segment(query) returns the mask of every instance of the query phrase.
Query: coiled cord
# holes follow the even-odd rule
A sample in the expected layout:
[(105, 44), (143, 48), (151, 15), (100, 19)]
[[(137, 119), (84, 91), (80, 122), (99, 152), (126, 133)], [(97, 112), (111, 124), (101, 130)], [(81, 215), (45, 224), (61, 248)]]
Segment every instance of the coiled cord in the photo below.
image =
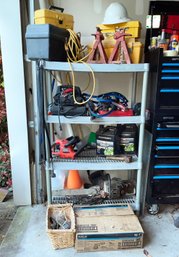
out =
[[(80, 105), (86, 104), (91, 99), (94, 94), (96, 86), (96, 81), (94, 73), (90, 65), (83, 61), (90, 55), (91, 52), (82, 58), (81, 57), (82, 53), (84, 50), (81, 46), (78, 34), (77, 34), (72, 30), (68, 29), (70, 35), (69, 38), (68, 42), (66, 44), (67, 59), (70, 66), (71, 71), (72, 75), (73, 96), (74, 103)], [(82, 102), (78, 102), (76, 99), (75, 94), (75, 77), (72, 65), (72, 62), (82, 63), (88, 67), (90, 72), (92, 76), (93, 81), (93, 85), (91, 94), (88, 99)]]

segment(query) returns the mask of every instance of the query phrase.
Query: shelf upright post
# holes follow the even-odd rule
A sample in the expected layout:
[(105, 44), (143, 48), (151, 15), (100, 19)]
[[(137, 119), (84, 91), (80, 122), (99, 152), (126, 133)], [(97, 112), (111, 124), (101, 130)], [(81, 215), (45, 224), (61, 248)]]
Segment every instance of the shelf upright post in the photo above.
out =
[(136, 72), (132, 74), (132, 84), (131, 99), (131, 108), (133, 108), (136, 98), (136, 89), (137, 77), (137, 73)]
[[(53, 132), (52, 128), (53, 124), (47, 124), (47, 114), (48, 104), (52, 102), (52, 98), (51, 81), (51, 77), (49, 73), (44, 69), (43, 68), (44, 86), (43, 84), (44, 96), (44, 117), (46, 126), (45, 139), (45, 145), (46, 159), (45, 166), (46, 176), (46, 180), (47, 198), (48, 204), (51, 204), (52, 202), (51, 183), (51, 175), (53, 171), (53, 167), (51, 162), (50, 153), (51, 149), (50, 148), (50, 142), (54, 141), (53, 140)], [(47, 135), (48, 132), (48, 137)]]
[[(147, 90), (148, 76), (148, 71), (144, 71), (143, 76), (143, 83), (141, 101), (141, 113), (142, 121), (140, 125), (139, 134), (139, 138), (138, 155), (138, 162), (142, 163), (143, 147), (144, 137), (145, 121), (145, 117), (146, 99)], [(143, 167), (140, 169), (138, 169), (137, 173), (137, 177), (136, 194), (136, 211), (140, 211), (141, 199), (141, 191), (142, 173)]]
[[(52, 195), (51, 180), (51, 173), (53, 169), (52, 163), (51, 162), (50, 157), (47, 153), (46, 166), (45, 164), (46, 176), (46, 182), (47, 194), (47, 198), (48, 204), (51, 204), (52, 202)], [(47, 140), (47, 136), (46, 139), (46, 150), (48, 154), (48, 150), (50, 149), (48, 149)]]
[[(40, 121), (40, 117), (38, 109), (38, 96), (39, 84), (38, 86), (39, 80), (38, 82), (39, 71), (37, 67), (38, 66), (36, 61), (32, 61), (31, 63), (32, 67), (32, 87), (33, 95), (33, 114), (34, 132), (35, 152), (35, 184), (36, 186), (34, 194), (35, 196), (35, 203), (42, 203), (43, 201), (44, 196), (43, 191), (44, 190), (42, 180), (42, 165), (40, 161), (40, 141), (39, 137), (40, 129), (39, 125)], [(33, 0), (29, 0), (30, 19), (30, 23), (32, 24), (34, 23), (34, 19), (35, 1)]]

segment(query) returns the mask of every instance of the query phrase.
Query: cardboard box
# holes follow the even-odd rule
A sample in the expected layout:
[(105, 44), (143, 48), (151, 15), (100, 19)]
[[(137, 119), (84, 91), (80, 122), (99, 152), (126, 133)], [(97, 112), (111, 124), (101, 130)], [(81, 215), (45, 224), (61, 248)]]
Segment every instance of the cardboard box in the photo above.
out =
[(75, 209), (76, 219), (76, 227), (77, 229), (75, 247), (78, 252), (98, 251), (111, 250), (126, 249), (135, 248), (141, 248), (143, 245), (143, 235), (144, 233), (142, 228), (137, 217), (133, 212), (130, 206), (120, 205), (112, 206), (114, 207), (106, 206), (107, 207), (102, 206), (101, 208), (97, 206), (91, 206), (91, 209), (86, 207), (86, 213), (84, 208), (80, 209)]
[(107, 216), (99, 217), (101, 216), (95, 217), (83, 217), (77, 218), (77, 231), (76, 238), (75, 247), (78, 252), (95, 251), (113, 250), (135, 248), (141, 248), (143, 245), (143, 231), (137, 217), (133, 214), (134, 215), (118, 216)]
[(78, 217), (92, 217), (101, 216), (99, 217), (105, 216), (109, 216), (114, 215), (112, 216), (121, 215), (129, 215), (134, 214), (134, 213), (130, 205), (128, 204), (116, 204), (110, 205), (103, 204), (99, 205), (86, 205), (80, 206), (76, 205), (74, 208), (75, 216)]

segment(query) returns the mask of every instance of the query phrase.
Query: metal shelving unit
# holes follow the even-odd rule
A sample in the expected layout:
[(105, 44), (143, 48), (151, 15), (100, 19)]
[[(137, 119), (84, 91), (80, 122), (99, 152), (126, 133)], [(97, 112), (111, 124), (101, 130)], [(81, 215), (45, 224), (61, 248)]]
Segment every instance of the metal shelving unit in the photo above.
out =
[[(66, 159), (55, 159), (52, 161), (50, 160), (49, 151), (49, 145), (50, 144), (46, 143), (46, 152), (47, 156), (46, 165), (46, 176), (47, 192), (48, 202), (51, 203), (52, 201), (51, 178), (51, 174), (50, 176), (52, 170), (69, 169), (88, 170), (90, 166), (90, 170), (123, 170), (124, 172), (127, 170), (134, 170), (137, 172), (136, 191), (135, 197), (132, 197), (132, 205), (135, 211), (140, 211), (141, 201), (141, 190), (142, 180), (143, 162), (142, 164), (143, 156), (144, 126), (145, 126), (145, 110), (147, 89), (149, 66), (148, 62), (143, 64), (90, 64), (92, 70), (96, 73), (132, 73), (133, 77), (133, 81), (131, 89), (132, 97), (135, 98), (136, 88), (136, 81), (137, 73), (142, 73), (143, 75), (141, 98), (141, 111), (139, 116), (123, 117), (110, 117), (98, 118), (93, 120), (89, 117), (78, 117), (69, 119), (62, 116), (60, 116), (60, 122), (63, 124), (105, 124), (103, 125), (112, 124), (138, 124), (139, 128), (138, 152), (138, 156), (130, 163), (121, 162), (121, 161), (108, 160), (104, 158), (79, 158), (79, 157), (74, 160)], [(60, 71), (66, 72), (71, 70), (69, 63), (59, 62), (43, 62), (42, 67), (44, 71)], [(72, 68), (74, 72), (89, 72), (89, 68), (85, 65), (80, 63), (73, 63)], [(52, 115), (47, 115), (46, 113), (45, 117), (47, 125), (51, 128), (53, 123), (59, 123), (59, 117)], [(51, 94), (51, 89), (47, 85), (47, 83), (45, 83), (46, 94), (47, 98), (45, 102), (45, 109), (47, 109), (48, 99), (48, 95)], [(126, 196), (126, 202), (124, 198), (118, 200), (120, 201), (128, 203), (129, 200)], [(130, 99), (134, 102), (135, 102), (135, 99)]]
[[(117, 117), (108, 117), (96, 118), (93, 120), (92, 121), (90, 117), (82, 117), (82, 116), (80, 117), (70, 118), (70, 123), (73, 124), (94, 124), (98, 125), (103, 124), (119, 124), (117, 123), (124, 124), (137, 124), (144, 123), (145, 121), (144, 117), (140, 116), (133, 116), (129, 117), (125, 116)], [(59, 121), (58, 117), (53, 115), (47, 117), (47, 123), (58, 123)], [(60, 119), (61, 123), (65, 124), (69, 124), (69, 119), (64, 117), (65, 116), (61, 116)]]
[[(120, 73), (118, 72), (125, 73), (123, 72), (127, 73), (134, 72), (134, 73), (139, 72), (148, 72), (149, 68), (148, 64), (146, 63), (142, 64), (98, 64), (90, 64), (91, 69), (95, 72), (106, 73)], [(61, 62), (50, 62), (46, 61), (45, 63), (44, 61), (44, 69), (46, 70), (67, 71), (71, 71), (71, 67), (72, 66), (73, 71), (78, 72), (90, 72), (89, 67), (81, 63), (72, 63), (71, 65), (70, 67), (69, 63)]]
[(88, 170), (90, 166), (90, 170), (105, 170), (107, 164), (107, 169), (110, 170), (134, 170), (141, 169), (142, 167), (142, 163), (137, 160), (137, 159), (130, 163), (126, 163), (122, 161), (106, 160), (108, 159), (100, 157), (94, 158), (81, 158), (77, 157), (75, 160), (67, 159), (60, 159), (59, 157), (59, 160), (53, 162), (53, 166), (55, 170), (66, 169), (68, 166), (68, 170), (69, 169)]

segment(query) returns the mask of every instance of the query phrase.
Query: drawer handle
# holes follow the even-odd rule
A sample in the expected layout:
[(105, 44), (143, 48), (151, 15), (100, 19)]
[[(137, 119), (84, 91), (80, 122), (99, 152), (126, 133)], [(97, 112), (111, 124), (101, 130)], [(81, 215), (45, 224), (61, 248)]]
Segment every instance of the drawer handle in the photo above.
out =
[(179, 76), (164, 76), (160, 78), (163, 80), (179, 80)]
[(162, 70), (162, 73), (179, 73), (179, 70)]
[(179, 65), (179, 63), (164, 63), (161, 65), (165, 67), (169, 66), (172, 67), (170, 66), (178, 67)]
[(154, 176), (153, 178), (154, 180), (161, 179), (179, 179), (179, 176), (177, 175), (172, 175), (168, 176)]
[(157, 128), (158, 131), (166, 131), (175, 130), (179, 130), (179, 125), (178, 127), (174, 127), (164, 128)]
[(179, 89), (161, 89), (160, 92), (163, 93), (179, 93)]
[(179, 150), (179, 146), (157, 146), (157, 150)]
[(157, 137), (156, 142), (168, 142), (175, 141), (173, 142), (178, 141), (179, 141), (179, 138), (158, 138)]
[(157, 169), (167, 169), (168, 168), (175, 169), (179, 168), (179, 165), (155, 165), (154, 168)]

